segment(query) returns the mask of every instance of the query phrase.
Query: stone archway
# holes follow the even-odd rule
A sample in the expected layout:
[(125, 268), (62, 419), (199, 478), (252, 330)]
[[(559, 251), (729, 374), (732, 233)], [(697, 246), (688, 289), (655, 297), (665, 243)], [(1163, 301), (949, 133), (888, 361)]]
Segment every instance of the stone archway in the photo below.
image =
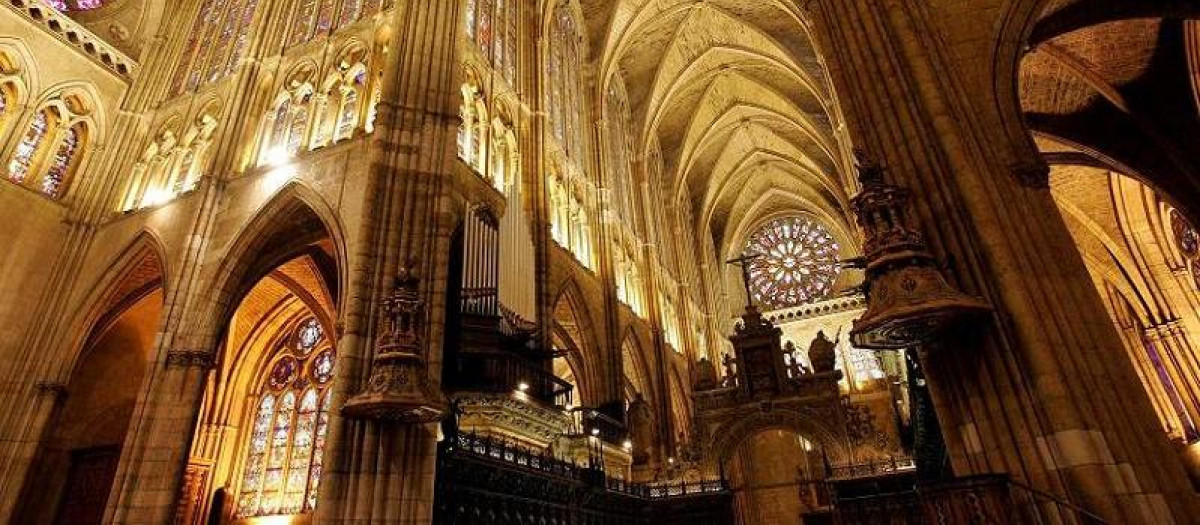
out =
[(14, 521), (25, 523), (100, 523), (116, 476), (117, 468), (147, 375), (155, 358), (156, 341), (165, 305), (165, 260), (161, 246), (150, 233), (141, 233), (113, 263), (113, 271), (99, 280), (97, 292), (87, 308), (80, 310), (78, 331), (69, 335), (65, 346), (70, 352), (63, 368), (55, 376), (65, 378), (59, 381), (42, 381), (37, 386), (39, 393), (54, 397), (55, 407), (38, 442), (38, 448), (19, 496)]
[(781, 408), (764, 405), (764, 410), (744, 417), (731, 418), (710, 427), (706, 441), (705, 450), (710, 451), (712, 460), (719, 466), (730, 458), (738, 446), (755, 435), (767, 430), (786, 430), (807, 438), (819, 445), (827, 452), (829, 461), (836, 463), (844, 463), (849, 461), (850, 457), (844, 430), (840, 430), (830, 425), (818, 421), (841, 421), (840, 411), (815, 408)]

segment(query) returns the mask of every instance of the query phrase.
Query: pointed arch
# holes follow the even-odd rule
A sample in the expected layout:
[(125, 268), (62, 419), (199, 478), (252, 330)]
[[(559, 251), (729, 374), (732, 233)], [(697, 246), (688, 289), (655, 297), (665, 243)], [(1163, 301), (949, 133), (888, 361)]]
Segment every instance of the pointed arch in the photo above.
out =
[(576, 390), (583, 400), (594, 401), (601, 392), (604, 369), (591, 314), (582, 298), (583, 294), (574, 280), (568, 280), (560, 289), (553, 304), (552, 337), (560, 340), (554, 344), (561, 344), (577, 381)]
[(621, 344), (622, 364), (623, 375), (622, 382), (624, 388), (642, 396), (646, 401), (651, 402), (655, 398), (654, 391), (654, 382), (646, 363), (643, 343), (636, 332), (631, 326), (626, 332)]
[(220, 264), (208, 278), (212, 293), (208, 304), (198, 317), (195, 334), (206, 342), (212, 343), (235, 310), (237, 301), (266, 273), (295, 256), (307, 246), (327, 239), (334, 264), (336, 290), (333, 294), (335, 305), (342, 304), (342, 283), (347, 282), (348, 256), (343, 228), (335, 212), (319, 194), (299, 181), (292, 181), (282, 188), (258, 210), (233, 238)]
[(63, 368), (67, 373), (62, 379), (68, 377), (92, 333), (101, 330), (127, 307), (157, 289), (163, 290), (165, 297), (170, 289), (168, 285), (169, 263), (165, 246), (158, 234), (151, 229), (141, 229), (126, 247), (106, 266), (108, 270), (89, 287), (91, 293), (85, 297), (65, 332), (69, 340), (64, 342), (70, 353), (61, 361), (70, 365)]

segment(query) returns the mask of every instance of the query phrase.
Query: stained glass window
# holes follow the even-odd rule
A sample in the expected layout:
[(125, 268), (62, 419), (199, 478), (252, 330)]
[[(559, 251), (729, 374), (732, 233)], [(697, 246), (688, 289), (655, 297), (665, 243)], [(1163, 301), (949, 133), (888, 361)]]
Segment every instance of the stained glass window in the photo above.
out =
[(1170, 217), (1171, 227), (1180, 250), (1186, 257), (1195, 257), (1200, 250), (1200, 235), (1198, 235), (1196, 230), (1178, 210), (1172, 209), (1170, 212)]
[(3, 123), (3, 120), (7, 114), (9, 103), (9, 98), (8, 91), (3, 87), (5, 86), (0, 86), (0, 123)]
[(50, 117), (47, 111), (40, 111), (35, 116), (18, 144), (8, 167), (8, 177), (15, 182), (23, 182), (28, 175), (35, 155), (46, 136), (50, 122)]
[(839, 274), (839, 246), (825, 227), (807, 218), (797, 216), (777, 219), (768, 223), (753, 234), (746, 245), (745, 253), (761, 255), (750, 263), (751, 292), (754, 300), (773, 308), (784, 308), (822, 299), (830, 293)]
[(516, 53), (516, 38), (520, 15), (519, 0), (469, 0), (466, 7), (466, 33), (469, 39), (475, 43), (485, 59), (511, 83), (515, 81)]
[(43, 178), (41, 184), (41, 191), (48, 196), (53, 197), (58, 196), (73, 164), (76, 155), (79, 149), (80, 133), (76, 126), (66, 130), (52, 160), (50, 167)]
[(232, 72), (244, 56), (249, 39), (249, 32), (254, 20), (259, 0), (209, 0), (202, 2), (181, 51), (180, 59), (175, 71), (172, 83), (172, 94), (177, 95), (197, 88), (203, 83), (217, 81)]
[(297, 331), (296, 338), (296, 345), (298, 352), (301, 356), (307, 356), (316, 346), (323, 334), (320, 324), (314, 319), (310, 319), (302, 323)]
[(291, 119), (289, 133), (288, 131), (287, 151), (292, 154), (299, 152), (306, 133), (309, 120), (309, 114), (311, 95), (305, 94), (296, 105)]
[(306, 504), (308, 509), (316, 508), (318, 490), (323, 466), (323, 452), (327, 432), (329, 407), (331, 395), (326, 393), (320, 409), (317, 414), (317, 421), (315, 433), (313, 440), (313, 455), (310, 466), (308, 494)]
[(343, 91), (341, 105), (341, 109), (339, 113), (336, 140), (340, 140), (351, 138), (357, 124), (358, 108), (358, 89), (348, 88)]
[(294, 326), (278, 347), (280, 352), (260, 382), (260, 395), (250, 431), (237, 513), (243, 517), (277, 514), (296, 514), (310, 511), (315, 508), (328, 421), (329, 399), (328, 387), (334, 372), (335, 353), (318, 320), (309, 318)]
[(332, 29), (334, 13), (334, 0), (321, 0), (321, 4), (318, 13), (316, 23), (316, 34), (329, 33)]
[(623, 83), (616, 78), (609, 86), (606, 104), (607, 144), (609, 150), (608, 163), (610, 180), (607, 184), (612, 190), (611, 210), (624, 220), (626, 225), (637, 231), (638, 222), (635, 215), (637, 209), (634, 203), (634, 195), (639, 189), (633, 178), (630, 152), (631, 148), (629, 141), (631, 134), (630, 116), (627, 98)]
[(83, 11), (95, 9), (103, 6), (103, 0), (44, 0), (45, 3), (56, 10), (67, 12), (72, 11)]
[(569, 9), (561, 5), (556, 11), (551, 36), (550, 62), (548, 69), (550, 88), (549, 112), (553, 126), (554, 135), (562, 149), (567, 156), (578, 161), (581, 153), (583, 139), (581, 123), (582, 119), (582, 85), (578, 67), (581, 54), (579, 48), (580, 39), (575, 20)]
[(306, 42), (313, 37), (315, 26), (318, 7), (317, 0), (302, 0), (295, 10), (288, 42), (288, 45), (295, 45)]
[(251, 432), (247, 456), (244, 467), (241, 502), (244, 509), (256, 509), (260, 508), (259, 492), (262, 482), (262, 474), (264, 470), (266, 451), (274, 415), (275, 396), (267, 393), (261, 399)]
[(361, 14), (362, 0), (343, 0), (342, 9), (339, 21), (339, 27), (348, 25), (359, 19)]

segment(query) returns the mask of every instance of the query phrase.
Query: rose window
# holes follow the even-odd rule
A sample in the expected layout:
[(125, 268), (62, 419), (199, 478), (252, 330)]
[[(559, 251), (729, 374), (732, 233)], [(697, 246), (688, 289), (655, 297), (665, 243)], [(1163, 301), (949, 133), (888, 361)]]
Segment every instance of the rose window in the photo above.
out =
[(839, 246), (827, 229), (821, 225), (805, 217), (787, 217), (771, 221), (754, 233), (747, 242), (745, 253), (760, 255), (750, 262), (750, 290), (754, 300), (771, 308), (784, 308), (822, 299), (831, 292), (839, 274)]

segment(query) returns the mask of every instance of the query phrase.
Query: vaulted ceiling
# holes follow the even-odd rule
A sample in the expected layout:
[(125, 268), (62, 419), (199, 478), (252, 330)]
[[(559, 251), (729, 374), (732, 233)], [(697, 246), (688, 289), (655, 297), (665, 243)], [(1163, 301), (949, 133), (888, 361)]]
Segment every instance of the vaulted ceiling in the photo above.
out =
[[(1200, 212), (1200, 165), (1189, 152), (1200, 148), (1200, 116), (1194, 75), (1200, 58), (1200, 3), (1171, 0), (1145, 0), (1138, 2), (1103, 2), (1099, 0), (1054, 0), (1048, 5), (1031, 36), (1031, 50), (1022, 63), (1020, 78), (1023, 111), (1034, 132), (1068, 143), (1112, 169), (1136, 175), (1194, 213)], [(1052, 163), (1064, 156), (1056, 153), (1050, 156)]]
[(817, 52), (795, 2), (782, 0), (580, 0), (600, 86), (623, 80), (629, 97), (638, 154), (646, 154), (657, 143), (663, 156), (663, 180), (656, 181), (673, 202), (689, 201), (695, 214), (697, 234), (711, 236), (718, 251), (744, 229), (772, 215), (788, 211), (809, 211), (835, 228), (843, 228), (846, 194), (841, 180), (842, 164), (831, 92)]

